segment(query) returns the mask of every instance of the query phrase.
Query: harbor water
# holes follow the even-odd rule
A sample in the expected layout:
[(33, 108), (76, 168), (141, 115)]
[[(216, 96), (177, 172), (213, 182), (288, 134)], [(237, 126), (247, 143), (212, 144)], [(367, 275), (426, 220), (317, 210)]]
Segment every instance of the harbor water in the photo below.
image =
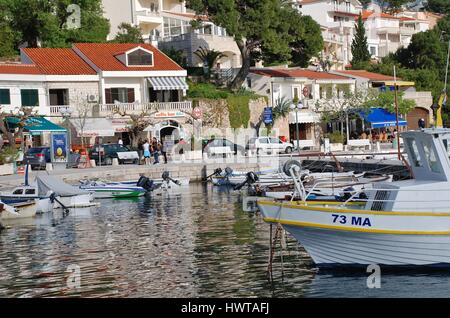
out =
[[(39, 216), (33, 219), (5, 222), (7, 228), (0, 233), (0, 297), (445, 297), (450, 296), (450, 272), (418, 273), (411, 272), (381, 273), (381, 288), (367, 288), (369, 273), (324, 272), (315, 268), (306, 252), (288, 234), (282, 257), (279, 245), (274, 257), (273, 282), (267, 280), (267, 268), (269, 257), (269, 227), (258, 213), (242, 212), (239, 194), (229, 189), (197, 184), (177, 193), (169, 193), (131, 200), (102, 200), (100, 206), (74, 210), (65, 215), (60, 211)], [(73, 273), (79, 274), (78, 285), (74, 287), (70, 284)]]

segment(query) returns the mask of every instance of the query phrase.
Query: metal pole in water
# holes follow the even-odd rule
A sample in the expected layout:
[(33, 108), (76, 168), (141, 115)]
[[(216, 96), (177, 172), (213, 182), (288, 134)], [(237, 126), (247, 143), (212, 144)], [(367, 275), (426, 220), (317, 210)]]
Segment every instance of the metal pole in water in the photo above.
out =
[(394, 64), (394, 83), (395, 99), (395, 103), (396, 119), (396, 123), (397, 137), (396, 135), (397, 141), (398, 159), (401, 160), (400, 141), (399, 121), (398, 97), (397, 87), (396, 68)]

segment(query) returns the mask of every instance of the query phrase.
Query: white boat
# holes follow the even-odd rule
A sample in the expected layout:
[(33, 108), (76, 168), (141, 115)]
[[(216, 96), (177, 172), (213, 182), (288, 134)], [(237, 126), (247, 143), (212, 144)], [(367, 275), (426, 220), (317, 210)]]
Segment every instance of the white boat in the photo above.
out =
[(39, 196), (44, 196), (49, 194), (47, 193), (52, 193), (51, 199), (54, 203), (54, 208), (75, 208), (88, 207), (96, 204), (92, 203), (94, 197), (93, 194), (87, 191), (79, 189), (78, 187), (72, 186), (53, 176), (47, 175), (38, 175), (36, 178), (36, 186), (38, 190)]
[[(450, 129), (429, 129), (420, 131), (410, 131), (402, 134), (410, 163), (414, 179), (389, 183), (374, 183), (373, 189), (363, 190), (367, 197), (366, 202), (351, 202), (360, 194), (356, 193), (346, 202), (310, 202), (304, 201), (293, 202), (262, 199), (257, 202), (266, 222), (279, 223), (301, 243), (318, 266), (342, 266), (375, 264), (394, 266), (450, 266)], [(296, 183), (297, 192), (305, 194), (300, 184)], [(291, 168), (292, 173), (295, 174), (295, 169)]]
[(0, 221), (11, 220), (16, 219), (27, 218), (31, 218), (36, 216), (37, 204), (36, 200), (31, 200), (27, 202), (22, 202), (11, 205), (7, 205), (3, 203), (0, 203), (2, 206), (0, 213)]
[(52, 211), (53, 208), (53, 204), (50, 198), (51, 192), (44, 196), (39, 196), (37, 186), (28, 185), (24, 185), (15, 188), (10, 191), (0, 193), (0, 200), (4, 203), (12, 205), (18, 203), (27, 202), (31, 200), (37, 200), (37, 213), (44, 213)]

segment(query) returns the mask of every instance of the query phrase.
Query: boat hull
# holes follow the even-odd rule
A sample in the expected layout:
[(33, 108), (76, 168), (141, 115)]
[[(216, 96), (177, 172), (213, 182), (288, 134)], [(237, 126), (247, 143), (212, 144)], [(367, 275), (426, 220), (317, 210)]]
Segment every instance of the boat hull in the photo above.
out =
[(279, 223), (300, 242), (318, 266), (327, 267), (341, 265), (366, 265), (373, 264), (395, 266), (415, 266), (445, 264), (450, 264), (450, 213), (369, 211), (350, 206), (343, 208), (339, 202), (317, 203), (290, 202), (280, 203), (272, 201), (257, 201), (266, 222)]
[[(66, 197), (57, 197), (57, 200), (61, 202), (66, 208), (79, 208), (92, 206), (95, 205), (91, 202), (93, 198), (92, 194), (88, 193), (84, 194)], [(57, 202), (54, 203), (54, 208), (62, 208), (60, 204)]]
[(93, 190), (85, 189), (89, 191), (93, 191), (93, 195), (95, 199), (117, 198), (119, 199), (122, 198), (132, 198), (144, 196), (146, 192), (144, 191), (123, 190)]
[(357, 232), (349, 232), (317, 228), (292, 226), (286, 225), (283, 227), (296, 238), (302, 245), (317, 265), (323, 267), (335, 267), (345, 265), (365, 265), (374, 264), (392, 266), (403, 266), (442, 265), (447, 264), (450, 268), (450, 235), (407, 235), (381, 234)]

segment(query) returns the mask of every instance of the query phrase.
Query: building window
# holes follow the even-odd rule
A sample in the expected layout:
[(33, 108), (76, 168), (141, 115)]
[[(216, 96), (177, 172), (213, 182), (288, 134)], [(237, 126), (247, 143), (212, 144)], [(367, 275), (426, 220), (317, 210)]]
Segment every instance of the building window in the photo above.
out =
[(39, 106), (39, 97), (38, 90), (36, 89), (22, 89), (21, 92), (21, 96), (22, 106), (30, 106), (34, 107), (35, 106)]
[(117, 102), (124, 103), (131, 103), (135, 102), (135, 97), (134, 88), (111, 88), (109, 89), (105, 89), (105, 99), (107, 104), (112, 104)]
[(8, 89), (0, 89), (0, 105), (9, 105), (11, 104), (10, 95), (10, 90)]
[(69, 89), (50, 89), (49, 92), (50, 104), (51, 106), (62, 105), (69, 105), (68, 90)]
[(153, 54), (140, 49), (137, 50), (128, 54), (127, 55), (128, 65), (131, 66), (152, 66), (153, 64)]
[(377, 55), (376, 54), (376, 47), (372, 46), (370, 48), (370, 54), (373, 56)]

